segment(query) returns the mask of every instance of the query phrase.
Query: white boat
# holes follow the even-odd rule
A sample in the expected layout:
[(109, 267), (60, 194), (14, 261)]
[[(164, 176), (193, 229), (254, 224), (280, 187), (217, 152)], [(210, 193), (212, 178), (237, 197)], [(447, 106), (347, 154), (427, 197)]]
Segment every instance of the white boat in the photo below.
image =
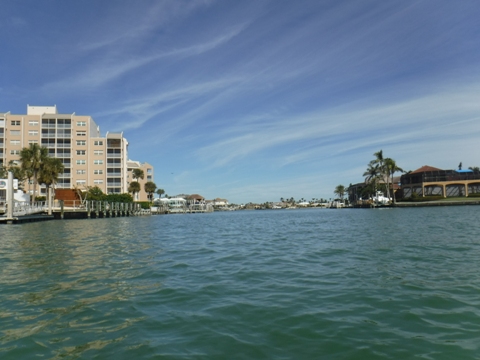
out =
[(377, 191), (375, 196), (372, 199), (375, 204), (380, 205), (386, 205), (390, 204), (391, 200), (391, 198), (385, 197), (381, 191)]

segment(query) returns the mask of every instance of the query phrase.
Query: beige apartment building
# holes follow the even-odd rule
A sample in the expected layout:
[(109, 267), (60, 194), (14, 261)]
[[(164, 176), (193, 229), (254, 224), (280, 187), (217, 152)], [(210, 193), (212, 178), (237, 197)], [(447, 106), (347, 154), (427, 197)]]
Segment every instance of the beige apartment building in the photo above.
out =
[[(56, 106), (31, 106), (27, 105), (27, 114), (0, 113), (0, 165), (7, 165), (11, 160), (18, 161), (21, 149), (35, 143), (47, 148), (50, 156), (61, 159), (65, 168), (64, 172), (59, 178), (56, 188), (76, 188), (85, 189), (89, 186), (97, 186), (105, 193), (128, 193), (128, 184), (132, 179), (128, 172), (128, 141), (123, 137), (123, 133), (107, 132), (105, 136), (101, 136), (100, 129), (91, 116), (58, 113)], [(147, 180), (147, 174), (152, 176), (147, 181), (153, 181), (153, 167), (146, 163), (143, 167)], [(147, 196), (141, 183), (141, 191), (136, 197), (140, 200), (147, 200)], [(42, 187), (41, 192), (46, 192)]]
[[(144, 190), (145, 183), (151, 181), (153, 182), (153, 166), (145, 162), (143, 163), (137, 161), (131, 160), (127, 160), (127, 189), (131, 181), (138, 181), (142, 190), (139, 194), (135, 194), (135, 201), (145, 201), (149, 200), (148, 195)], [(133, 169), (138, 169), (142, 170), (144, 174), (144, 178), (134, 179), (133, 176)]]

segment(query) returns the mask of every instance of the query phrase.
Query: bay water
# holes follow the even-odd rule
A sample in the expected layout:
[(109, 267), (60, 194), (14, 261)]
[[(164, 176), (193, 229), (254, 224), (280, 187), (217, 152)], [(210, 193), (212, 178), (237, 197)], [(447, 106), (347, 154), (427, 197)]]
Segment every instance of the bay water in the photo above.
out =
[(320, 209), (249, 211), (60, 221), (0, 226), (0, 359), (91, 359), (414, 359), (480, 359), (480, 206), (451, 207), (386, 209)]

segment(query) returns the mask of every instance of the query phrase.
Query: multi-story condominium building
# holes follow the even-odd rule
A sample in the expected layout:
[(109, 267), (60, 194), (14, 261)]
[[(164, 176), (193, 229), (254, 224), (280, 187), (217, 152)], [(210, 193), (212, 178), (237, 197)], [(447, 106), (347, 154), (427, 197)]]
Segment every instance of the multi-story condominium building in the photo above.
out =
[[(85, 116), (73, 114), (59, 114), (55, 106), (27, 106), (27, 114), (0, 113), (0, 165), (7, 165), (11, 160), (18, 161), (21, 149), (35, 143), (47, 148), (50, 156), (61, 159), (65, 168), (64, 173), (60, 175), (56, 188), (76, 188), (84, 189), (90, 186), (97, 186), (105, 193), (128, 193), (128, 141), (123, 137), (123, 133), (117, 133), (107, 132), (105, 137), (101, 136), (100, 129), (91, 116)], [(142, 187), (138, 199), (146, 199), (147, 195)], [(153, 167), (148, 164), (152, 178), (153, 182)]]

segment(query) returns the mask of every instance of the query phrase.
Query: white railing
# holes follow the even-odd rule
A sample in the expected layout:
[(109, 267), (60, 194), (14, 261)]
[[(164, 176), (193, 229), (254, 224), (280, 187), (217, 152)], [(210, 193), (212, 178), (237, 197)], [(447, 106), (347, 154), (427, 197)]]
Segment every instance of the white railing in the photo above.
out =
[[(30, 202), (22, 202), (14, 201), (13, 216), (22, 216), (36, 214), (44, 212), (47, 210), (47, 206), (46, 202), (35, 202), (31, 204)], [(0, 203), (0, 212), (4, 212), (4, 216), (7, 212), (7, 206), (6, 202), (2, 200)]]

